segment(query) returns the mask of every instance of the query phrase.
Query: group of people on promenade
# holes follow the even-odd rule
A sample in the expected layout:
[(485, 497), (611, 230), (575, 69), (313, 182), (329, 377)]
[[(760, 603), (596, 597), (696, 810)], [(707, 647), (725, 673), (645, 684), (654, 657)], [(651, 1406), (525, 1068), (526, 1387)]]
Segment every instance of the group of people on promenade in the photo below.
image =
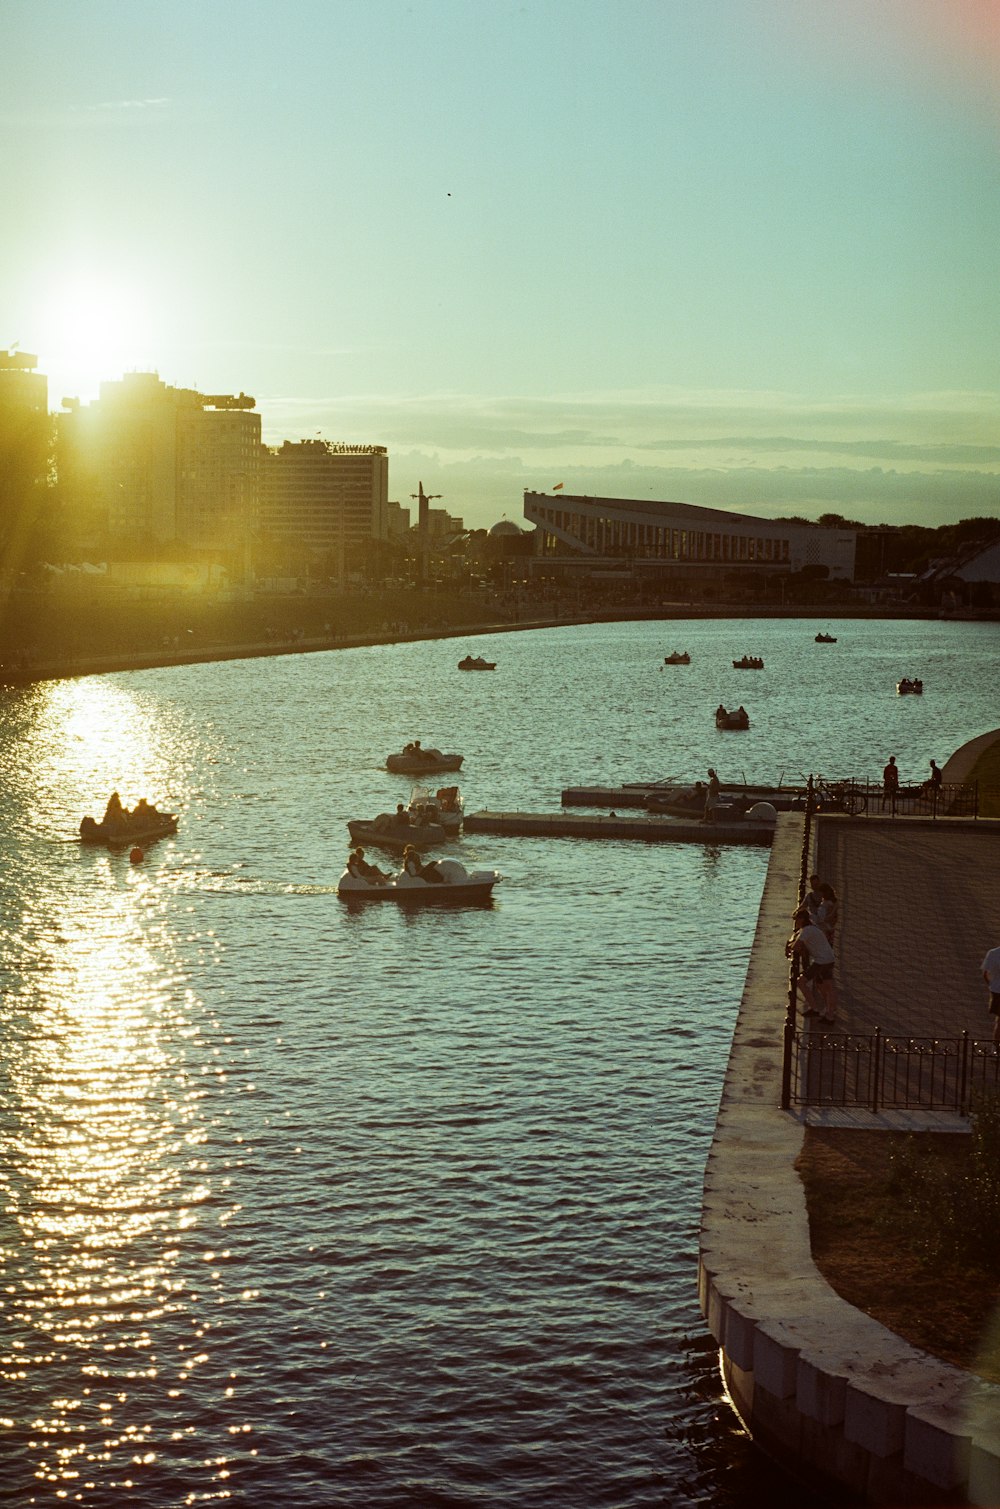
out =
[[(834, 943), (839, 916), (839, 902), (833, 887), (812, 873), (809, 878), (809, 887), (792, 916), (793, 932), (785, 946), (786, 957), (798, 956), (800, 963), (797, 985), (805, 1002), (802, 1014), (830, 1024), (836, 1020), (837, 994), (833, 976), (836, 959)], [(1000, 944), (987, 952), (981, 964), (982, 975), (989, 992), (989, 1011), (993, 1019), (992, 1040), (1000, 1048)]]
[(839, 916), (839, 902), (833, 887), (815, 874), (809, 876), (809, 887), (792, 916), (793, 932), (785, 946), (786, 958), (798, 957), (800, 966), (798, 984), (805, 1002), (803, 1015), (816, 1017), (829, 1024), (836, 1020), (837, 999), (834, 974), (835, 957), (834, 942)]
[[(882, 803), (883, 810), (888, 806), (894, 809), (896, 800), (900, 792), (900, 777), (895, 755), (890, 755), (882, 773), (883, 792)], [(940, 795), (943, 779), (943, 772), (934, 759), (929, 762), (930, 774), (920, 787), (920, 795), (935, 799)]]

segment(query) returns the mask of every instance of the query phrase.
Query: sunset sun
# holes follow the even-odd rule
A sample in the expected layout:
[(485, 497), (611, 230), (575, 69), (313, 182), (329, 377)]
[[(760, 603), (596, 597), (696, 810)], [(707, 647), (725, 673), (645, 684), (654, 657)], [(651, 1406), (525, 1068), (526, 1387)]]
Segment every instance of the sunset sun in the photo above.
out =
[(53, 396), (57, 403), (63, 396), (77, 396), (86, 400), (97, 395), (101, 381), (119, 378), (125, 370), (149, 364), (149, 314), (140, 293), (128, 284), (118, 283), (111, 275), (76, 274), (55, 284), (46, 300), (44, 344), (53, 381)]

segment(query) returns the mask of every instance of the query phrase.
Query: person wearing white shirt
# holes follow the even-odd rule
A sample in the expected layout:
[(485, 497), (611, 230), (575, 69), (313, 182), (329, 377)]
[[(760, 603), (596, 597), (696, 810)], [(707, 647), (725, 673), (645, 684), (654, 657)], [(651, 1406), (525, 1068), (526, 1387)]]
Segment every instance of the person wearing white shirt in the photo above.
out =
[(994, 1043), (1000, 1043), (1000, 945), (992, 949), (986, 954), (981, 967), (984, 980), (987, 984), (990, 992), (990, 1002), (989, 1009), (994, 1018), (993, 1037)]

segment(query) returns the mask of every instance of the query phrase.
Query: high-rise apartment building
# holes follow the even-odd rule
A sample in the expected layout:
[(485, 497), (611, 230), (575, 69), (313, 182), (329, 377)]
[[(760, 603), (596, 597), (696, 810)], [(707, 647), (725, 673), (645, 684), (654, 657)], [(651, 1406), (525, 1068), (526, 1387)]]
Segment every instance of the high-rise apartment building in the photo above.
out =
[(47, 378), (36, 371), (37, 357), (24, 352), (0, 351), (0, 553), (8, 569), (15, 569), (18, 564), (16, 546), (24, 527), (32, 516), (46, 481), (48, 454)]
[(263, 536), (316, 553), (350, 551), (371, 542), (389, 538), (388, 458), (385, 446), (338, 443), (314, 439), (285, 443), (265, 452), (262, 488), (261, 525)]
[(111, 537), (162, 544), (174, 541), (198, 549), (229, 552), (246, 550), (258, 523), (260, 494), (261, 422), (252, 397), (205, 394), (167, 386), (154, 373), (130, 373), (118, 381), (101, 383), (100, 398), (85, 407), (73, 402), (59, 425), (59, 478), (69, 502), (102, 513), (104, 527)]

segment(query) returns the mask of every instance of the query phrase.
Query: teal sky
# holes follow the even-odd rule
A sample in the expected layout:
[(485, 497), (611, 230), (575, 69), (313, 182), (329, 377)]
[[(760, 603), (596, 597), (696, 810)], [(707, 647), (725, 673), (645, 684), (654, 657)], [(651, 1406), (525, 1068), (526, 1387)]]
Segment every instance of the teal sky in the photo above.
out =
[(55, 408), (64, 394), (95, 397), (99, 380), (153, 368), (169, 384), (256, 395), (268, 442), (315, 434), (390, 447), (390, 495), (405, 501), (420, 480), (472, 526), (520, 515), (523, 488), (662, 498), (768, 513), (839, 511), (870, 521), (939, 523), (1000, 510), (1000, 11), (993, 0), (399, 0), (214, 0), (5, 0), (0, 16), (4, 82), (0, 105), (0, 344), (38, 352)]

